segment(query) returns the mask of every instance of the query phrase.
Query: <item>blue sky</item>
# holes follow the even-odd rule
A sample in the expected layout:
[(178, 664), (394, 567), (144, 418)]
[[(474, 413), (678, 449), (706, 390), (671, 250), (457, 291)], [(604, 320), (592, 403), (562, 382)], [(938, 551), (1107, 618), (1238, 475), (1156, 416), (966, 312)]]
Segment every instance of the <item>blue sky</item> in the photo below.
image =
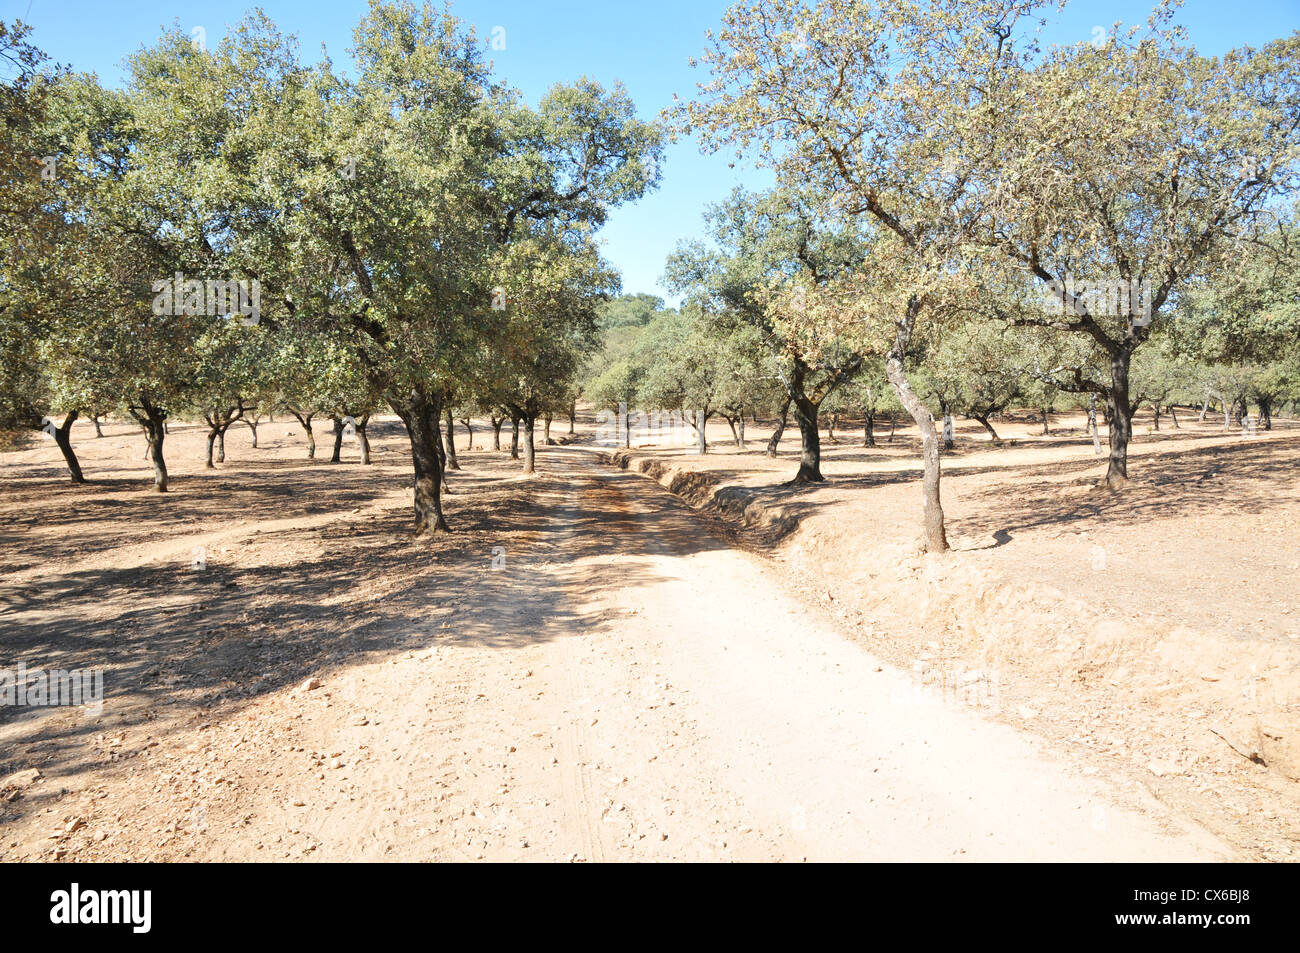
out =
[[(587, 76), (608, 85), (621, 79), (645, 118), (653, 118), (676, 94), (689, 95), (704, 77), (686, 61), (703, 50), (705, 30), (718, 25), (727, 0), (655, 0), (645, 3), (617, 0), (456, 0), (451, 8), (486, 40), (496, 26), (504, 29), (505, 49), (491, 53), (499, 75), (535, 103), (552, 84)], [(34, 41), (55, 60), (81, 70), (95, 70), (106, 83), (118, 83), (123, 57), (155, 38), (161, 26), (178, 20), (188, 31), (201, 26), (212, 42), (254, 2), (157, 2), (153, 0), (0, 0), (0, 20), (22, 19), (34, 26)], [(645, 291), (669, 297), (657, 284), (667, 255), (679, 240), (700, 235), (703, 207), (723, 197), (737, 184), (761, 189), (771, 177), (741, 165), (732, 169), (727, 155), (701, 156), (693, 142), (683, 140), (668, 149), (660, 190), (633, 206), (616, 210), (603, 233), (606, 255), (622, 272), (625, 292)], [(1212, 54), (1245, 44), (1257, 45), (1300, 28), (1300, 0), (1188, 0), (1178, 18), (1200, 51)], [(298, 34), (304, 58), (315, 58), (323, 42), (340, 68), (345, 64), (353, 27), (366, 8), (366, 0), (269, 0), (259, 4), (283, 31)], [(1145, 21), (1152, 3), (1127, 0), (1075, 0), (1053, 18), (1048, 40), (1071, 43), (1092, 38), (1094, 27)]]

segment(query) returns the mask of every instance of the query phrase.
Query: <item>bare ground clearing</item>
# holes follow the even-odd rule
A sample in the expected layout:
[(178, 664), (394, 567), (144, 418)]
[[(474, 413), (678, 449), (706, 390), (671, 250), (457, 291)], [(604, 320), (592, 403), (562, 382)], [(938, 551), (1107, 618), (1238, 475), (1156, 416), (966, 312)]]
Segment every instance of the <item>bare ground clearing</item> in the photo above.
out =
[[(0, 857), (7, 859), (1071, 859), (1288, 858), (1296, 845), (1295, 782), (1216, 743), (1193, 749), (1201, 719), (1233, 712), (1242, 666), (1256, 665), (1255, 700), (1285, 687), (1296, 666), (1286, 558), (1295, 559), (1294, 433), (1236, 448), (1245, 472), (1215, 458), (1216, 434), (1179, 442), (1193, 453), (1160, 462), (1170, 480), (1215, 467), (1206, 526), (1184, 512), (1160, 517), (1144, 482), (1095, 514), (1076, 481), (1096, 466), (1074, 439), (950, 456), (948, 495), (958, 553), (936, 561), (908, 552), (915, 497), (908, 449), (830, 448), (827, 486), (795, 493), (773, 485), (792, 467), (787, 439), (783, 460), (721, 452), (702, 459), (759, 510), (747, 530), (693, 511), (644, 479), (599, 465), (583, 448), (541, 448), (539, 477), (522, 480), (505, 454), (464, 450), (447, 508), (456, 533), (427, 542), (409, 537), (409, 458), (399, 423), (386, 419), (374, 426), (375, 464), (309, 462), (296, 424), (264, 424), (258, 451), (243, 428), (228, 434), (228, 463), (205, 472), (200, 428), (178, 424), (167, 444), (173, 491), (148, 493), (139, 430), (114, 421), (101, 440), (79, 422), (75, 442), (91, 485), (68, 485), (52, 442), (0, 455), (0, 665), (105, 668), (106, 702), (98, 718), (70, 709), (0, 710), (0, 778), (35, 767), (43, 777), (0, 796)], [(1195, 656), (1205, 698), (1149, 684), (1156, 644), (1186, 650), (1160, 619), (1176, 617), (1193, 645), (1209, 630), (1191, 608), (1202, 585), (1220, 604), (1204, 620), (1252, 622), (1236, 657)], [(1123, 619), (1110, 641), (1079, 637), (1079, 618)], [(1105, 529), (1106, 570), (1092, 571), (1090, 534)], [(964, 703), (935, 685), (960, 676)], [(1114, 578), (1128, 566), (1169, 577)], [(1157, 587), (1136, 603), (1122, 586)], [(1270, 597), (1260, 606), (1245, 595), (1252, 584)], [(505, 569), (491, 569), (493, 548), (504, 548)], [(200, 546), (207, 568), (190, 568)]]
[(961, 681), (977, 670), (996, 680), (997, 716), (1046, 738), (1092, 771), (1116, 775), (1186, 812), (1251, 856), (1288, 861), (1300, 854), (1300, 459), (1300, 427), (1290, 420), (1248, 439), (1183, 413), (1180, 428), (1155, 431), (1148, 416), (1137, 420), (1128, 488), (1119, 495), (1095, 489), (1106, 464), (1095, 456), (1081, 415), (1053, 417), (1050, 437), (1032, 420), (999, 423), (1000, 447), (975, 422), (959, 422), (957, 450), (944, 454), (944, 502), (953, 552), (938, 558), (919, 554), (918, 440), (912, 427), (864, 449), (861, 430), (840, 429), (837, 444), (824, 444), (825, 485), (791, 486), (797, 442), (775, 460), (762, 453), (768, 429), (751, 428), (748, 452), (736, 452), (724, 425), (709, 434), (718, 444), (703, 458), (687, 449), (647, 446), (617, 454), (621, 464), (647, 473), (731, 526), (734, 541), (771, 556), (865, 647), (913, 673), (918, 683), (942, 694), (969, 695)]

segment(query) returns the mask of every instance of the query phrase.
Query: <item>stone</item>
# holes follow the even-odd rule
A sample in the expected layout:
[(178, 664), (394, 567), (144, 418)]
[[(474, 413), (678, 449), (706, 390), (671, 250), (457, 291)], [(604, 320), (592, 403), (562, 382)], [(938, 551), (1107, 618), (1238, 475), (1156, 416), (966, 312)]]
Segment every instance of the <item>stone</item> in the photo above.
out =
[(29, 787), (43, 776), (38, 768), (31, 768), (10, 775), (0, 781), (0, 789), (12, 788), (21, 789)]

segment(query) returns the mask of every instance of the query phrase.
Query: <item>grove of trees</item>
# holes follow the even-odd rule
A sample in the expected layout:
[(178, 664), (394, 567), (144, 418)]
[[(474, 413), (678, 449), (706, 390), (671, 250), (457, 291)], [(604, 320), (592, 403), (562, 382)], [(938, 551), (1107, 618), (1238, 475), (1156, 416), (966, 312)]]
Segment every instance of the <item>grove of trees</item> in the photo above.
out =
[[(416, 532), (446, 530), (441, 500), (447, 467), (456, 468), (454, 422), (489, 417), (496, 448), (509, 421), (512, 451), (531, 472), (538, 426), (574, 416), (578, 398), (603, 412), (671, 411), (707, 452), (706, 424), (721, 417), (742, 449), (747, 418), (775, 421), (772, 455), (791, 416), (801, 438), (794, 483), (821, 482), (821, 429), (852, 416), (874, 446), (881, 416), (907, 415), (921, 433), (923, 534), (928, 551), (946, 549), (940, 466), (958, 414), (978, 422), (999, 443), (998, 417), (1012, 407), (1032, 408), (1050, 434), (1054, 409), (1086, 407), (1109, 491), (1124, 491), (1134, 414), (1143, 406), (1176, 429), (1179, 408), (1221, 414), (1224, 428), (1268, 427), (1300, 399), (1300, 33), (1217, 57), (1199, 55), (1176, 24), (1177, 5), (1161, 2), (1144, 25), (1049, 48), (1039, 41), (1040, 4), (1027, 0), (770, 0), (733, 6), (701, 58), (705, 81), (657, 122), (642, 121), (624, 90), (585, 81), (553, 88), (535, 107), (493, 77), (471, 30), (430, 6), (376, 0), (355, 30), (355, 69), (347, 76), (327, 59), (310, 65), (262, 13), (251, 14), (209, 52), (175, 29), (132, 57), (123, 89), (105, 89), (94, 76), (48, 67), (21, 25), (0, 25), (3, 206), (0, 211), (0, 425), (52, 432), (76, 482), (85, 479), (67, 436), (74, 420), (114, 413), (136, 420), (147, 437), (155, 489), (166, 490), (165, 422), (176, 414), (207, 422), (209, 467), (222, 462), (227, 429), (280, 411), (296, 417), (316, 452), (314, 423), (331, 422), (335, 461), (345, 427), (355, 429), (367, 460), (366, 422), (386, 408), (402, 419), (412, 448)], [(765, 191), (736, 190), (705, 211), (706, 240), (681, 243), (664, 267), (678, 307), (646, 294), (625, 295), (595, 236), (611, 210), (656, 188), (665, 137), (675, 132), (771, 167), (777, 184)]]
[(333, 421), (336, 459), (342, 430), (356, 427), (363, 443), (368, 416), (386, 406), (404, 422), (413, 454), (415, 530), (420, 533), (447, 529), (440, 500), (448, 454), (442, 426), (454, 409), (481, 405), (523, 423), (526, 465), (531, 469), (534, 421), (571, 406), (576, 374), (594, 335), (597, 306), (617, 292), (618, 278), (599, 255), (593, 236), (611, 208), (655, 188), (663, 142), (659, 125), (639, 120), (625, 91), (586, 81), (553, 88), (535, 108), (491, 75), (480, 42), (449, 13), (401, 1), (373, 3), (356, 28), (353, 74), (301, 62), (295, 43), (260, 13), (250, 14), (209, 52), (176, 27), (131, 57), (123, 89), (105, 89), (94, 76), (47, 67), (22, 24), (0, 25), (0, 55), (9, 68), (0, 119), (5, 134), (0, 282), (0, 413), (9, 427), (52, 428), (74, 480), (85, 479), (65, 435), (76, 417), (113, 412), (136, 419), (147, 436), (156, 490), (167, 490), (166, 421), (177, 415), (203, 418), (209, 429), (209, 462), (222, 459), (227, 428), (281, 408), (300, 420), (315, 454), (313, 418)]

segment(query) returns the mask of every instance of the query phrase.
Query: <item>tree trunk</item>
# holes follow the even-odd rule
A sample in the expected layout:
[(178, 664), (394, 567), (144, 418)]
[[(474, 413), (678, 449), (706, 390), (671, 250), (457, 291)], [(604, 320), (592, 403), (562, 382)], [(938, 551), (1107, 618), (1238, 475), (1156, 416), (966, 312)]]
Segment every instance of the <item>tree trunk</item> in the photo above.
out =
[(465, 428), (467, 433), (467, 444), (465, 449), (470, 452), (473, 448), (473, 434), (471, 418), (467, 417), (462, 419), (460, 421)]
[(864, 447), (875, 447), (876, 443), (874, 435), (875, 413), (870, 411), (864, 412)]
[(333, 442), (330, 463), (341, 463), (341, 450), (344, 431), (344, 426), (342, 418), (337, 415), (332, 415), (332, 428)]
[(512, 416), (511, 420), (512, 424), (512, 434), (511, 449), (510, 453), (511, 459), (519, 459), (519, 418)]
[(1132, 434), (1132, 408), (1129, 395), (1129, 375), (1130, 353), (1120, 348), (1111, 358), (1111, 385), (1107, 400), (1109, 414), (1108, 439), (1110, 453), (1105, 485), (1112, 490), (1120, 489), (1127, 481), (1127, 450)]
[(833, 444), (837, 444), (838, 442), (834, 435), (834, 430), (838, 423), (838, 412), (832, 412), (828, 422), (828, 440)]
[(215, 444), (218, 430), (215, 426), (210, 426), (206, 442), (206, 454), (205, 469), (215, 469), (214, 456)]
[(64, 459), (69, 471), (71, 481), (76, 484), (82, 484), (86, 482), (78, 460), (71, 446), (70, 439), (70, 433), (72, 425), (79, 416), (79, 411), (73, 410), (66, 415), (63, 423), (54, 429), (52, 435)]
[(1000, 443), (1001, 441), (990, 421), (988, 415), (972, 415), (989, 433), (994, 443)]
[(696, 432), (696, 442), (697, 452), (702, 455), (707, 454), (708, 450), (708, 446), (706, 430), (709, 413), (707, 410), (696, 411), (694, 418), (694, 428)]
[(414, 498), (415, 535), (421, 535), (449, 531), (441, 506), (442, 466), (440, 455), (441, 434), (439, 425), (440, 409), (437, 401), (422, 392), (413, 391), (407, 400), (390, 403), (407, 428), (412, 450), (412, 457), (415, 475)]
[(252, 447), (257, 450), (258, 447), (258, 422), (256, 421), (245, 419), (245, 422), (252, 432)]
[(442, 433), (440, 423), (436, 420), (438, 435), (435, 447), (442, 490), (443, 494), (451, 494), (451, 489), (447, 478), (448, 460), (445, 447), (445, 438)]
[(942, 446), (944, 450), (949, 451), (955, 449), (955, 438), (953, 418), (946, 405), (941, 408), (943, 415), (942, 438)]
[(820, 469), (820, 439), (818, 423), (818, 406), (805, 396), (801, 395), (793, 399), (794, 412), (801, 436), (801, 447), (800, 466), (792, 482), (799, 483), (825, 481)]
[(739, 438), (734, 417), (728, 416), (723, 417), (727, 422), (733, 437), (733, 443), (738, 449), (740, 446)]
[(925, 405), (912, 390), (905, 374), (903, 362), (910, 339), (915, 316), (910, 314), (908, 318), (899, 324), (895, 341), (886, 362), (886, 374), (903, 408), (907, 410), (919, 428), (922, 437), (924, 542), (927, 553), (943, 552), (948, 549), (941, 498), (941, 472), (938, 436), (933, 417)]
[(535, 417), (527, 415), (523, 418), (524, 426), (524, 435), (523, 443), (524, 459), (523, 472), (527, 474), (535, 473), (535, 454), (534, 439)]
[(768, 442), (766, 450), (766, 455), (770, 457), (776, 457), (778, 454), (778, 446), (787, 424), (788, 414), (791, 401), (789, 397), (787, 397), (781, 408), (777, 421), (776, 427), (771, 437)]
[(1042, 407), (1043, 427), (1042, 435), (1046, 436), (1050, 434), (1050, 409), (1046, 407)]
[(308, 459), (314, 459), (315, 456), (316, 446), (312, 424), (313, 413), (302, 414), (291, 410), (291, 412), (303, 428), (306, 434), (308, 442), (308, 451), (307, 455)]
[(131, 412), (142, 426), (147, 439), (147, 457), (151, 461), (153, 473), (153, 487), (156, 492), (166, 492), (168, 487), (168, 476), (164, 456), (164, 441), (166, 434), (166, 413), (160, 408), (155, 406), (146, 398), (141, 398), (140, 412), (132, 408)]
[(102, 438), (104, 435), (102, 431), (101, 422), (98, 415), (93, 417), (93, 422), (97, 438)]
[(892, 443), (895, 437), (896, 421), (896, 414), (892, 410), (889, 414), (890, 430), (888, 441)]
[(569, 403), (568, 414), (569, 424), (568, 433), (572, 436), (575, 432), (576, 410), (576, 398)]
[(461, 470), (459, 465), (454, 444), (454, 422), (451, 409), (448, 409), (445, 414), (447, 429), (445, 436), (445, 449), (446, 465), (452, 470)]
[(738, 432), (738, 441), (737, 448), (742, 451), (746, 450), (745, 439), (745, 420), (743, 410), (738, 418), (738, 422), (737, 426)]
[(543, 418), (544, 425), (543, 440), (544, 445), (553, 445), (554, 442), (550, 436), (550, 432), (552, 421), (552, 415), (548, 413)]
[(1264, 430), (1270, 431), (1272, 423), (1272, 401), (1268, 398), (1257, 398), (1259, 407), (1259, 414)]
[(501, 451), (500, 432), (505, 418), (489, 417), (493, 431), (493, 451)]
[(1160, 418), (1161, 416), (1160, 401), (1152, 401), (1153, 419), (1153, 428), (1156, 432), (1160, 430)]
[(225, 462), (224, 437), (229, 424), (226, 424), (219, 430), (217, 440), (217, 460), (220, 464)]
[(356, 431), (360, 449), (360, 462), (363, 466), (371, 464), (371, 450), (367, 431), (369, 414), (365, 414), (356, 421)]

